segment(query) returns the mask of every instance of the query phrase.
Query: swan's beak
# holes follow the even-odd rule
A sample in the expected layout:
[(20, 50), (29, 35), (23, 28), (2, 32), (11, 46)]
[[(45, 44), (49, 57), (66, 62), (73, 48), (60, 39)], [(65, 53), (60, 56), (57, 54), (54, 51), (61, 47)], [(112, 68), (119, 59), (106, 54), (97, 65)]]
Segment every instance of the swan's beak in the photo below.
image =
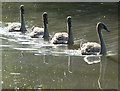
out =
[(107, 27), (103, 28), (108, 32), (110, 32), (110, 31)]
[(21, 5), (20, 8), (22, 13), (24, 14), (24, 5)]
[(105, 31), (110, 32), (110, 30), (108, 29)]
[(48, 16), (47, 12), (44, 12), (43, 15), (43, 19), (44, 23), (48, 24)]

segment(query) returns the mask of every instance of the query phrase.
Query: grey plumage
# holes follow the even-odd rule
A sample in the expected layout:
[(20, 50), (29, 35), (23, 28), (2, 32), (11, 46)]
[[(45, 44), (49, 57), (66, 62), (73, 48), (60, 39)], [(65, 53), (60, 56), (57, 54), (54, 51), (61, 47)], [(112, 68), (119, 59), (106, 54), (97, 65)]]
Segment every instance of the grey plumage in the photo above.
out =
[(81, 54), (84, 55), (95, 55), (100, 54), (105, 55), (106, 53), (106, 49), (103, 37), (102, 36), (101, 30), (104, 29), (108, 32), (109, 32), (109, 30), (105, 24), (101, 22), (97, 23), (97, 24), (96, 28), (99, 36), (100, 44), (93, 42), (82, 43), (80, 46), (81, 50)]
[(28, 34), (31, 38), (40, 38), (49, 39), (49, 38), (48, 25), (47, 27), (48, 23), (48, 17), (47, 12), (45, 12), (42, 14), (43, 22), (43, 28), (37, 27), (33, 27), (32, 30), (33, 31)]
[(67, 29), (68, 33), (64, 32), (60, 32), (55, 34), (52, 39), (51, 42), (54, 44), (70, 44), (68, 45), (74, 44), (74, 40), (72, 31), (71, 26), (72, 28), (71, 20), (71, 16), (68, 16), (67, 19)]
[(21, 5), (20, 8), (20, 13), (21, 23), (12, 23), (8, 24), (8, 31), (11, 32), (21, 32), (25, 33), (27, 31), (25, 26), (24, 17), (24, 5)]

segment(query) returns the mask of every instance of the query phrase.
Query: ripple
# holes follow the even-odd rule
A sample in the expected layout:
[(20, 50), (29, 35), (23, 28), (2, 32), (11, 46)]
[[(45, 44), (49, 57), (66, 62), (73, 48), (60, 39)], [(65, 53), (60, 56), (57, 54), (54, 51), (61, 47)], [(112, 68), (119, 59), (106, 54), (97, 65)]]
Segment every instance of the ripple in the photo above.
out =
[(17, 38), (17, 41), (20, 42), (28, 42), (31, 41), (25, 38)]
[(14, 42), (18, 42), (17, 41), (16, 39), (8, 39), (8, 41)]
[(20, 75), (22, 73), (9, 73), (12, 75)]
[(72, 56), (82, 56), (80, 50), (65, 50), (65, 53)]
[(8, 39), (4, 37), (0, 37), (0, 39), (6, 40)]
[(108, 51), (106, 56), (113, 56), (118, 55), (118, 54), (111, 51)]
[(11, 45), (0, 45), (0, 47), (11, 47)]
[(18, 44), (33, 44), (31, 45), (35, 44), (34, 45), (39, 43), (31, 42), (21, 42)]
[(24, 50), (33, 51), (38, 49), (28, 48), (14, 48), (13, 49), (20, 50)]

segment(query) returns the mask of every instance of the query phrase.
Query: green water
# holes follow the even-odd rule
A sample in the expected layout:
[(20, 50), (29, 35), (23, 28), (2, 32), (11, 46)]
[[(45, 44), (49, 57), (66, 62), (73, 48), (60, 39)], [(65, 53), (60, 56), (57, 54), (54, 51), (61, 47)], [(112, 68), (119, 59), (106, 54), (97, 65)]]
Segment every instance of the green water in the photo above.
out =
[[(87, 3), (76, 2), (78, 3), (2, 3), (2, 28), (0, 28), (0, 32), (2, 44), (0, 45), (2, 53), (2, 89), (35, 89), (39, 88), (44, 89), (118, 89), (118, 31), (118, 3)], [(7, 32), (7, 23), (14, 22), (20, 22), (19, 13), (19, 6), (22, 4), (25, 6), (25, 22), (27, 26), (29, 32), (32, 26), (37, 26), (42, 27), (42, 13), (46, 11), (48, 13), (49, 27), (49, 31), (50, 35), (51, 35), (57, 32), (67, 32), (66, 27), (66, 17), (70, 15), (72, 16), (72, 30), (74, 35), (75, 45), (72, 49), (65, 46), (59, 47), (51, 45), (49, 42), (44, 41), (41, 39), (35, 39), (31, 40), (24, 37), (25, 35), (19, 33), (15, 33), (15, 34)], [(103, 31), (104, 38), (106, 45), (108, 55), (104, 56), (100, 56), (96, 57), (95, 56), (91, 56), (87, 58), (90, 64), (85, 61), (85, 56), (80, 56), (79, 51), (79, 45), (81, 40), (88, 41), (93, 41), (99, 43), (99, 41), (96, 30), (96, 26), (97, 22), (104, 22), (108, 27), (111, 32), (107, 33)]]

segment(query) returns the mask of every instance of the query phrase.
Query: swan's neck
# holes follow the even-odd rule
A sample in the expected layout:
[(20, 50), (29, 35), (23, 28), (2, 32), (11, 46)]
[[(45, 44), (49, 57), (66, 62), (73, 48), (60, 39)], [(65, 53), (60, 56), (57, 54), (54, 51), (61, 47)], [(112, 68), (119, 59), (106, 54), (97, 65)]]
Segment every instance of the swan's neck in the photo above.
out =
[(43, 38), (45, 39), (49, 39), (49, 35), (48, 28), (48, 24), (46, 24), (45, 21), (43, 26), (44, 28), (44, 33)]
[(20, 31), (25, 32), (26, 32), (26, 29), (24, 19), (24, 15), (21, 11), (21, 26)]
[(69, 45), (74, 44), (74, 40), (72, 30), (72, 26), (67, 25), (68, 27), (67, 26), (68, 34), (68, 44), (71, 44)]
[(104, 40), (100, 29), (99, 28), (98, 33), (99, 37), (101, 46), (101, 49), (100, 54), (106, 54), (106, 48)]

